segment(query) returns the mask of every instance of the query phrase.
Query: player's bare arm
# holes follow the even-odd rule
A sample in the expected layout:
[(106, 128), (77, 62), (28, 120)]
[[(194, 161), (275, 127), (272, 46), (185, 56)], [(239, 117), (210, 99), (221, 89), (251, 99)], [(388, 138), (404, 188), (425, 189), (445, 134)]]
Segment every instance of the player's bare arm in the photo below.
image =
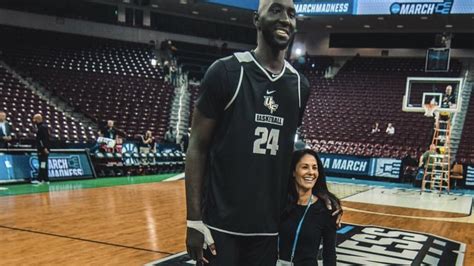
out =
[[(209, 149), (216, 123), (214, 119), (207, 118), (196, 108), (194, 112), (190, 139), (186, 157), (185, 179), (187, 212), (187, 221), (202, 221), (202, 209), (201, 203), (207, 158)], [(188, 226), (187, 231), (187, 237), (186, 241), (188, 253), (192, 259), (199, 261), (206, 261), (203, 257), (203, 247), (205, 235), (201, 232)], [(214, 246), (209, 247), (213, 250)]]

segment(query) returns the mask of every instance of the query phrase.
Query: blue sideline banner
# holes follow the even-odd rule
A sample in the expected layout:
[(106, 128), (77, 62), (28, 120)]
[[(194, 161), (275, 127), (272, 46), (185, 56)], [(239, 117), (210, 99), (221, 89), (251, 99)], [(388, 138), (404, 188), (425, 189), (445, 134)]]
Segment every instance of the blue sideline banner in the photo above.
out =
[[(48, 170), (50, 181), (77, 179), (82, 179), (95, 178), (95, 175), (92, 164), (88, 155), (84, 150), (52, 150), (48, 159)], [(11, 150), (0, 152), (0, 183), (16, 182), (34, 178), (38, 175), (39, 163), (38, 157), (33, 150), (27, 150), (19, 151)]]
[(399, 178), (401, 164), (401, 160), (389, 158), (375, 158), (356, 156), (320, 153), (320, 156), (325, 170), (327, 174), (332, 175), (342, 174), (360, 176), (369, 176), (391, 178)]

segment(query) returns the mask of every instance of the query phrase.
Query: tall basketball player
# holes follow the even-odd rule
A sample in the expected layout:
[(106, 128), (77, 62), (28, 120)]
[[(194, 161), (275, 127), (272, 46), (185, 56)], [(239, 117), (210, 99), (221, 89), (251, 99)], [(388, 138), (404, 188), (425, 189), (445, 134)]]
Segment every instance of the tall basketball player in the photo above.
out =
[[(302, 118), (309, 93), (309, 85), (307, 79), (298, 73), (284, 58), (285, 52), (294, 33), (296, 24), (294, 4), (292, 0), (261, 0), (254, 21), (258, 34), (257, 38), (258, 44), (253, 52), (236, 53), (232, 56), (218, 60), (208, 70), (202, 82), (203, 93), (199, 97), (194, 114), (186, 164), (187, 234), (187, 250), (192, 259), (202, 262), (208, 262), (212, 265), (275, 265), (279, 218), (286, 200), (289, 168), (296, 130)], [(203, 245), (209, 249), (203, 257)]]

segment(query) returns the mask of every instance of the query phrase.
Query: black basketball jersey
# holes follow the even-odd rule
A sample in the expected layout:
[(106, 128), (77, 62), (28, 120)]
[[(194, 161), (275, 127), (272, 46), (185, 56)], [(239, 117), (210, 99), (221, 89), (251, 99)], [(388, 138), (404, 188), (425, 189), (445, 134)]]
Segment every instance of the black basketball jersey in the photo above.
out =
[(308, 81), (302, 76), (287, 62), (281, 73), (277, 75), (271, 74), (262, 67), (250, 52), (243, 52), (217, 61), (209, 68), (202, 82), (203, 91), (198, 100), (197, 107), (204, 115), (217, 121), (215, 133), (211, 143), (205, 180), (203, 221), (211, 228), (226, 233), (241, 235), (277, 235), (279, 218), (286, 201), (288, 178), (290, 174), (290, 163), (296, 131), (304, 111), (309, 94)]

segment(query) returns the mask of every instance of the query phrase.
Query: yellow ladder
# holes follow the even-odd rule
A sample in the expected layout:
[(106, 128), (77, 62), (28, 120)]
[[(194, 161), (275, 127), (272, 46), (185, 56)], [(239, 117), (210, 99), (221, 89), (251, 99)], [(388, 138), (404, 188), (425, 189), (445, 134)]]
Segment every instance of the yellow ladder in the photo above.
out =
[(434, 134), (432, 142), (440, 153), (430, 154), (426, 164), (422, 182), (421, 191), (429, 190), (441, 194), (445, 190), (448, 194), (450, 190), (451, 154), (450, 153), (450, 142), (451, 124), (450, 119), (444, 120), (436, 119), (434, 127)]

